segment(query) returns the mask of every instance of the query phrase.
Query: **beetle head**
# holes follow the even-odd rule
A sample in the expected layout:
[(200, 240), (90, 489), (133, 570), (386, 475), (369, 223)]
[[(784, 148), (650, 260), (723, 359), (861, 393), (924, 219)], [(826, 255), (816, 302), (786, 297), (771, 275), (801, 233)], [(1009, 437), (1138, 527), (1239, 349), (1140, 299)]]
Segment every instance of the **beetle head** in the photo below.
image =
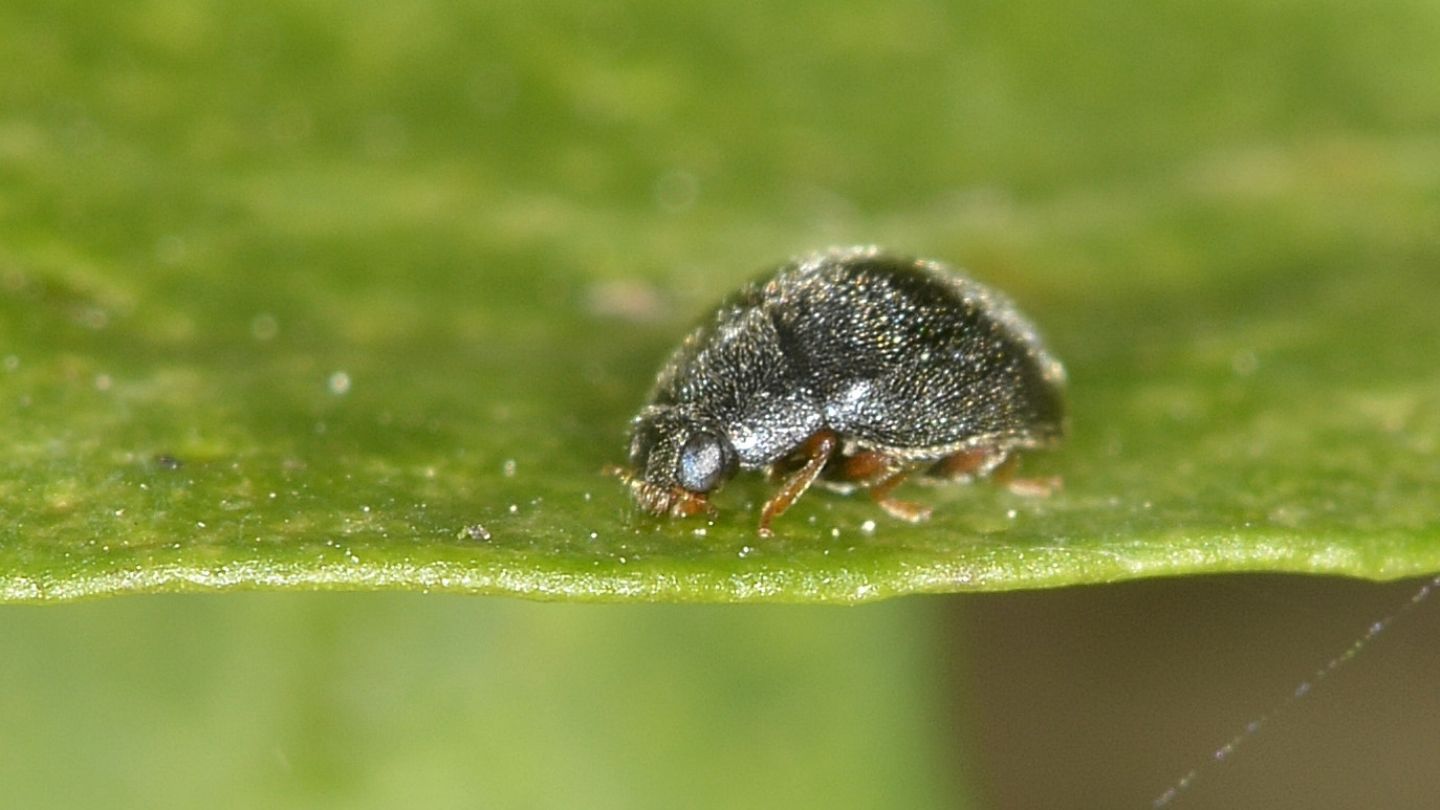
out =
[(739, 464), (736, 453), (722, 432), (705, 421), (693, 418), (669, 406), (652, 406), (641, 412), (632, 423), (632, 435), (629, 453), (630, 472), (621, 472), (620, 477), (630, 486), (633, 497), (640, 506), (651, 513), (684, 516), (712, 510), (706, 496), (735, 474)]

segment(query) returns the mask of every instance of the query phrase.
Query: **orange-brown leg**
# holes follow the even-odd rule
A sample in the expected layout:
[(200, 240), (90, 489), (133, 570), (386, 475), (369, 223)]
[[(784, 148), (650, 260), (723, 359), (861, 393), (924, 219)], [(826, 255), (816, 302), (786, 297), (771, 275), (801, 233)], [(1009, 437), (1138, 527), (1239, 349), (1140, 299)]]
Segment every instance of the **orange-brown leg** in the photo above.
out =
[(763, 507), (758, 532), (763, 537), (772, 536), (771, 521), (786, 511), (810, 486), (828, 462), (838, 446), (838, 439), (832, 431), (822, 430), (811, 436), (798, 451), (807, 459), (803, 467), (794, 473), (771, 499)]
[(838, 480), (859, 482), (861, 486), (868, 486), (870, 482), (887, 475), (895, 469), (896, 464), (890, 457), (878, 452), (866, 451), (841, 458), (834, 473)]
[(943, 458), (932, 466), (928, 471), (929, 476), (944, 479), (967, 479), (985, 475), (999, 465), (1003, 466), (1006, 462), (1004, 451), (998, 451), (990, 448), (978, 447), (959, 451)]
[(907, 478), (910, 471), (906, 469), (897, 469), (869, 486), (869, 493), (873, 501), (890, 515), (898, 519), (914, 523), (928, 519), (932, 512), (931, 508), (917, 503), (889, 498), (889, 493)]
[(1004, 487), (1013, 494), (1028, 497), (1047, 497), (1062, 488), (1063, 480), (1057, 476), (1034, 478), (1020, 478), (1015, 476), (1019, 466), (1019, 456), (1011, 455), (995, 468), (992, 474), (993, 480), (999, 485)]
[(873, 501), (893, 517), (910, 522), (918, 522), (930, 517), (931, 509), (919, 504), (890, 498), (889, 493), (906, 479), (910, 472), (901, 462), (889, 456), (874, 451), (859, 453), (844, 459), (839, 473), (842, 478), (857, 481), (867, 489)]

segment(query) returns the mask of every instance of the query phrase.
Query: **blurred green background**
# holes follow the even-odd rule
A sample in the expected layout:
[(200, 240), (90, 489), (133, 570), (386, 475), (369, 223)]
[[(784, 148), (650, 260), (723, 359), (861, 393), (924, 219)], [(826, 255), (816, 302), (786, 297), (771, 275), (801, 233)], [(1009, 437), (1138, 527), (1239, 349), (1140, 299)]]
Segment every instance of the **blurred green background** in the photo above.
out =
[[(0, 266), (10, 380), (31, 373), (27, 348), (41, 344), (84, 392), (24, 403), (11, 382), (3, 411), (23, 425), (30, 411), (104, 413), (91, 400), (162, 356), (203, 365), (280, 335), (304, 352), (246, 368), (279, 376), (272, 409), (214, 401), (168, 425), (193, 469), (230, 453), (245, 430), (280, 423), (298, 401), (334, 430), (358, 426), (325, 392), (286, 386), (349, 368), (365, 418), (366, 376), (398, 375), (439, 346), (440, 375), (478, 367), (472, 399), (424, 390), (384, 402), (434, 409), (368, 425), (379, 448), (419, 457), (450, 440), (445, 421), (510, 400), (529, 382), (485, 377), (487, 334), (537, 335), (535, 300), (582, 308), (651, 330), (581, 359), (534, 359), (550, 371), (579, 375), (595, 356), (647, 368), (675, 321), (766, 262), (824, 244), (876, 241), (978, 267), (1045, 311), (1053, 334), (1080, 334), (1098, 295), (1140, 319), (1157, 289), (1220, 322), (1230, 305), (1208, 282), (1221, 277), (1283, 309), (1289, 282), (1402, 263), (1406, 270), (1359, 286), (1392, 292), (1432, 273), (1440, 234), (1440, 6), (1430, 3), (800, 3), (774, 4), (13, 2), (0, 2)], [(1150, 583), (1058, 593), (900, 601), (856, 609), (547, 605), (414, 594), (166, 596), (0, 611), (0, 805), (20, 807), (764, 806), (1143, 807), (1248, 721), (1263, 714), (1416, 587), (1269, 580)], [(1420, 609), (1223, 767), (1206, 770), (1183, 807), (1417, 806), (1437, 792), (1435, 610)], [(577, 402), (578, 421), (632, 407), (631, 381), (599, 388), (605, 402)], [(46, 442), (11, 436), (26, 470), (69, 470)], [(428, 485), (407, 480), (357, 483), (350, 512), (386, 493)], [(57, 479), (38, 520), (65, 521), (72, 497)], [(114, 314), (138, 313), (146, 328), (98, 335)], [(155, 399), (205, 385), (182, 375), (156, 383)], [(1072, 343), (1066, 356), (1093, 362), (1110, 348)], [(73, 485), (81, 492), (112, 482), (103, 469)], [(7, 478), (0, 518), (24, 494)], [(1398, 328), (1397, 352), (1429, 351)], [(475, 346), (465, 358), (443, 355), (458, 339)]]

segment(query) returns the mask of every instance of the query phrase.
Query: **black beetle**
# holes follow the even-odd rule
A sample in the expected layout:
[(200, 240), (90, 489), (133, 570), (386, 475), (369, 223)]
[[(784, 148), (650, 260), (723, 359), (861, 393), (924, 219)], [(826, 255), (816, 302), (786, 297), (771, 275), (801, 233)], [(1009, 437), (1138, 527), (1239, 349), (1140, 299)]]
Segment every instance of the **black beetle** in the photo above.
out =
[(1007, 298), (937, 262), (895, 257), (869, 247), (826, 251), (799, 258), (733, 294), (677, 347), (660, 372), (646, 405), (633, 420), (628, 470), (611, 469), (629, 485), (634, 500), (646, 511), (680, 517), (713, 510), (707, 496), (740, 470), (766, 469), (784, 484), (762, 509), (760, 534), (818, 479), (842, 489), (863, 488), (892, 516), (915, 522), (929, 516), (929, 508), (889, 498), (892, 490), (912, 472), (933, 479), (973, 479), (1011, 468), (1012, 451), (1053, 445), (1064, 434), (1063, 367), (1045, 348), (1036, 331)]

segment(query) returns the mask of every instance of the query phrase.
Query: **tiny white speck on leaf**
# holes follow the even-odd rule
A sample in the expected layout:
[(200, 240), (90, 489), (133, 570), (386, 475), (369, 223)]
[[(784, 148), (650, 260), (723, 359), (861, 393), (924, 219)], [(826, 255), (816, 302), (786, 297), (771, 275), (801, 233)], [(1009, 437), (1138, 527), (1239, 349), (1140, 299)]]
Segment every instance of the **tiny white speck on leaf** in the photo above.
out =
[(488, 541), (493, 537), (488, 529), (482, 525), (477, 523), (466, 526), (462, 529), (459, 535), (459, 539), (467, 539), (479, 541)]

